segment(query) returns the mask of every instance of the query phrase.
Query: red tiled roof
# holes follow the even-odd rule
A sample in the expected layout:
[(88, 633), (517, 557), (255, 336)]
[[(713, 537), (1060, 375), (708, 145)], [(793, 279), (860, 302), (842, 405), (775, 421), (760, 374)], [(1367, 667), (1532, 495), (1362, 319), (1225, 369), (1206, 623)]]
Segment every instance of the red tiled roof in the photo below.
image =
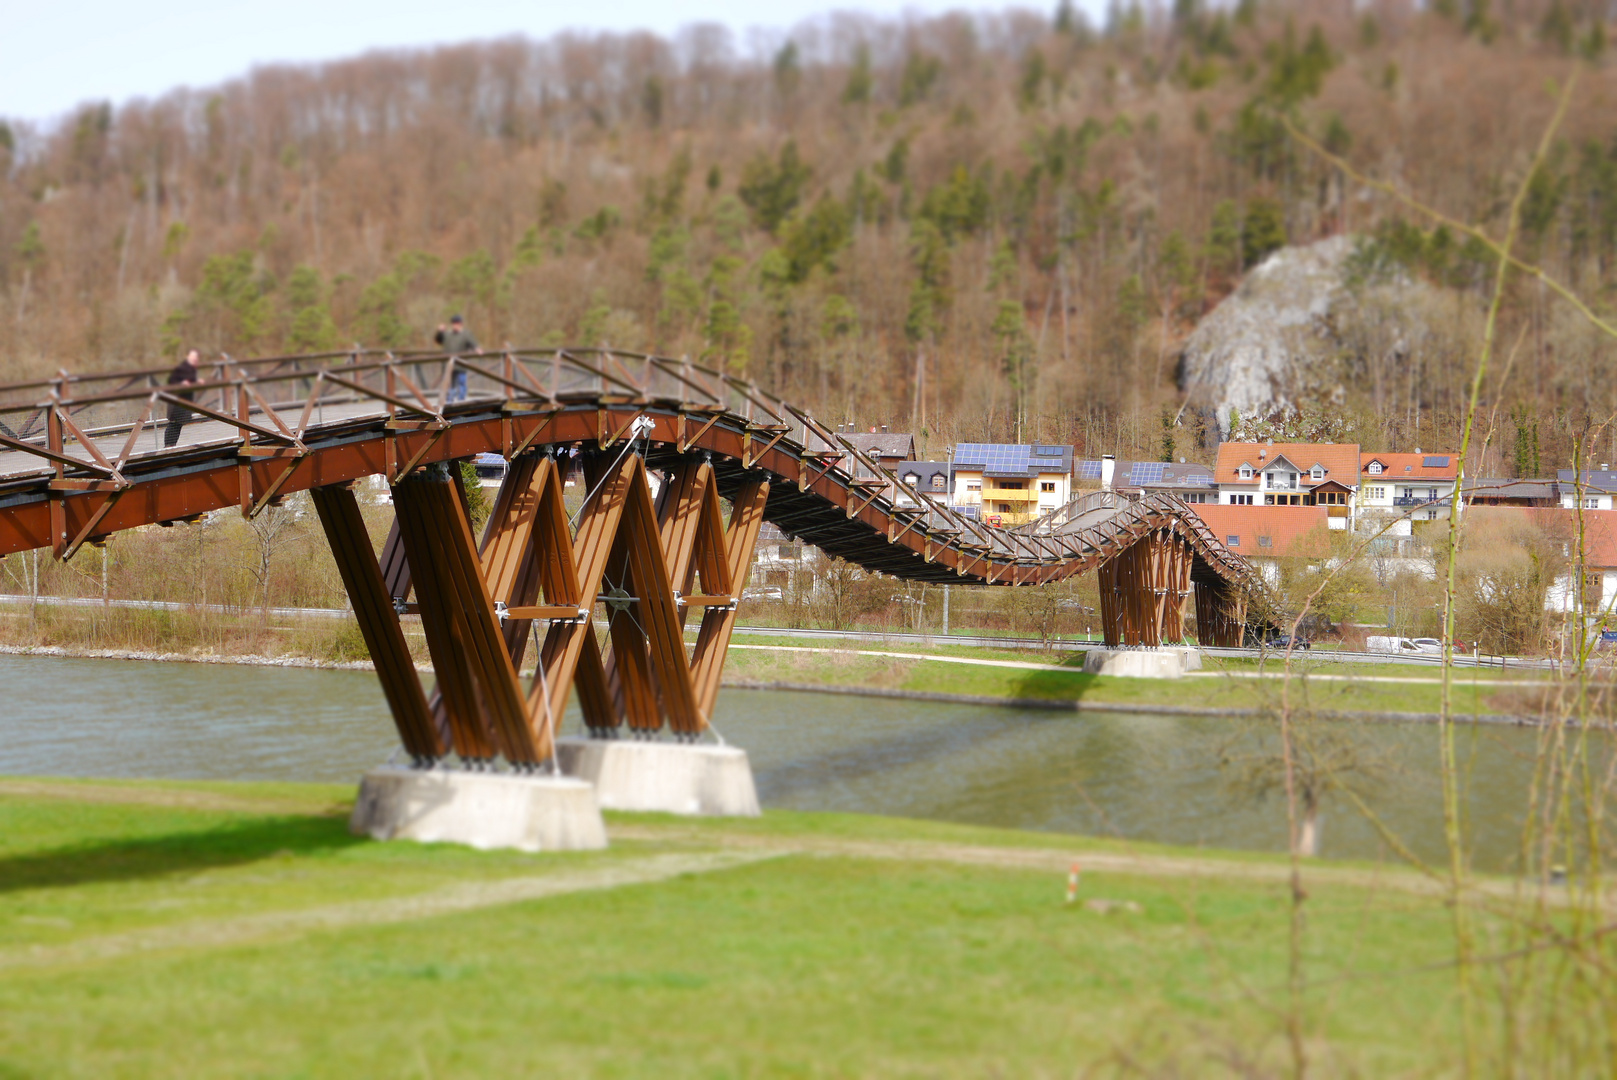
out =
[(1297, 553), (1294, 549), (1304, 538), (1313, 536), (1318, 531), (1322, 545), (1328, 530), (1327, 508), (1323, 506), (1244, 506), (1209, 504), (1191, 504), (1219, 539), (1237, 553), (1249, 557), (1273, 557)]
[[(1617, 568), (1617, 511), (1584, 510), (1583, 515), (1585, 567)], [(1551, 535), (1570, 544), (1575, 542), (1578, 525), (1577, 510), (1553, 507), (1475, 507), (1466, 510), (1467, 517), (1474, 513), (1499, 514), (1523, 513)], [(1568, 554), (1574, 554), (1576, 549), (1569, 547)]]
[[(1359, 444), (1275, 444), (1226, 442), (1219, 446), (1215, 475), (1218, 484), (1259, 484), (1259, 470), (1282, 457), (1296, 466), (1300, 474), (1300, 483), (1305, 489), (1313, 486), (1309, 473), (1315, 463), (1325, 468), (1325, 478), (1352, 487), (1358, 484), (1360, 457)], [(1254, 473), (1250, 480), (1241, 480), (1238, 470), (1243, 463), (1251, 466)]]
[[(1410, 453), (1361, 453), (1361, 473), (1368, 479), (1387, 481), (1422, 479), (1446, 479), (1452, 481), (1458, 474), (1460, 459), (1456, 453), (1441, 451), (1432, 454)], [(1383, 473), (1373, 476), (1365, 471), (1372, 461), (1379, 461), (1383, 466)], [(1447, 458), (1448, 464), (1444, 466), (1428, 466), (1423, 463), (1431, 458)]]

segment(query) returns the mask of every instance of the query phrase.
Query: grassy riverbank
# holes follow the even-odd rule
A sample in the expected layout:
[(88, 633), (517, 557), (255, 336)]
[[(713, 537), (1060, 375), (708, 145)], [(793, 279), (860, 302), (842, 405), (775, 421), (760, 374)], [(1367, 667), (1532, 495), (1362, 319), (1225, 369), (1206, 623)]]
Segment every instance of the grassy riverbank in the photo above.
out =
[[(731, 680), (941, 693), (984, 697), (1257, 711), (1279, 707), (1287, 668), (1281, 660), (1257, 661), (1208, 659), (1202, 672), (1177, 680), (1102, 677), (1083, 673), (1083, 656), (947, 645), (935, 647), (859, 642), (839, 646), (821, 639), (764, 639), (739, 635), (726, 662), (726, 677)], [(1289, 698), (1295, 707), (1327, 712), (1434, 713), (1441, 708), (1441, 676), (1437, 670), (1397, 665), (1350, 665), (1310, 657), (1293, 660)], [(1538, 712), (1547, 685), (1513, 671), (1507, 678), (1494, 671), (1456, 669), (1452, 691), (1454, 713), (1461, 715), (1518, 715)], [(1015, 667), (952, 662), (960, 660), (984, 660), (1026, 665)]]
[[(927, 692), (1012, 700), (1038, 700), (1247, 711), (1279, 707), (1286, 666), (1279, 656), (1263, 660), (1208, 658), (1204, 672), (1184, 680), (1117, 679), (1083, 674), (1081, 654), (954, 644), (779, 637), (738, 633), (725, 668), (729, 681)], [(257, 614), (90, 607), (0, 612), (0, 648), (47, 648), (98, 655), (121, 651), (140, 657), (299, 660), (321, 665), (348, 665), (368, 660), (365, 646), (352, 619), (265, 619)], [(1334, 662), (1328, 653), (1301, 653), (1293, 656), (1290, 692), (1294, 706), (1323, 712), (1436, 713), (1441, 707), (1440, 674), (1434, 667)], [(1454, 676), (1453, 707), (1457, 715), (1535, 715), (1543, 713), (1550, 685), (1533, 672), (1458, 668)], [(405, 633), (419, 664), (431, 663), (418, 625), (411, 620)], [(1025, 667), (998, 667), (947, 662), (954, 660), (1008, 661)]]
[[(87, 782), (0, 779), (0, 1077), (655, 1075), (1076, 1075), (1094, 1063), (1186, 1074), (1266, 1072), (1281, 1061), (1287, 954), (1284, 860), (878, 818), (778, 813), (748, 823), (611, 815), (612, 849), (601, 853), (538, 856), (357, 840), (344, 829), (352, 788), (262, 784)], [(1330, 863), (1311, 867), (1306, 974), (1320, 984), (1303, 1009), (1310, 1046), (1325, 1075), (1445, 1072), (1455, 1059), (1450, 916), (1424, 879), (1399, 869)], [(1066, 869), (1075, 858), (1085, 866), (1079, 905), (1064, 904)]]

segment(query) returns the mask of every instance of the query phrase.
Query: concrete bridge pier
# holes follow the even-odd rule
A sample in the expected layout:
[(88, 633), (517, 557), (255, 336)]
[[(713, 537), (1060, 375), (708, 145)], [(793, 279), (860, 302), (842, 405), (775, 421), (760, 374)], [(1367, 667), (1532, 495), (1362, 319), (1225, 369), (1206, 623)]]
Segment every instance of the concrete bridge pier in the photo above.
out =
[(453, 842), (481, 849), (510, 848), (533, 852), (606, 849), (607, 835), (594, 788), (583, 780), (564, 776), (395, 767), (375, 768), (363, 778), (350, 823), (350, 832), (380, 840), (408, 839), (423, 842)]
[(603, 810), (656, 811), (695, 816), (757, 816), (761, 813), (746, 750), (726, 745), (592, 738), (563, 738), (557, 742), (558, 764), (564, 774), (591, 783)]

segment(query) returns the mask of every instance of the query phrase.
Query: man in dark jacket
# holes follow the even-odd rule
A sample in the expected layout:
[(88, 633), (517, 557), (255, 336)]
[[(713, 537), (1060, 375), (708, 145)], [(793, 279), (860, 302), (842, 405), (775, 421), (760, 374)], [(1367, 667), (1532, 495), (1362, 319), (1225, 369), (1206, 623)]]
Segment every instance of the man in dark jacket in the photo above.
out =
[[(173, 369), (168, 377), (166, 389), (168, 393), (185, 401), (193, 400), (194, 390), (190, 389), (199, 381), (198, 365), (199, 353), (196, 349), (191, 349), (183, 360)], [(177, 403), (170, 401), (167, 411), (167, 424), (164, 437), (164, 448), (170, 448), (176, 445), (184, 424), (193, 418), (193, 413)]]
[[(435, 335), (435, 342), (449, 355), (459, 357), (474, 353), (481, 355), (482, 351), (470, 333), (466, 330), (462, 317), (457, 313), (451, 319), (447, 328), (440, 324)], [(447, 396), (447, 403), (466, 400), (468, 390), (468, 373), (458, 367), (454, 374), (451, 388)]]

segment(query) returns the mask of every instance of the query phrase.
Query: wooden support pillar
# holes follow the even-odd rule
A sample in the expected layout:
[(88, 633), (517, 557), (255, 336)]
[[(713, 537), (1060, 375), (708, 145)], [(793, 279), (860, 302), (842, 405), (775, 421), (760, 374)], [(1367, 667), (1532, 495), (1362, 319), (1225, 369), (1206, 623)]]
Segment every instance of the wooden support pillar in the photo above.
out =
[(1183, 602), (1189, 592), (1193, 553), (1188, 541), (1165, 528), (1147, 533), (1098, 568), (1103, 633), (1108, 646), (1152, 647), (1183, 641)]
[(425, 763), (445, 755), (449, 745), (434, 724), (393, 603), (353, 492), (345, 486), (312, 488), (310, 492), (405, 749), (416, 763)]
[[(474, 553), (456, 478), (435, 466), (406, 478), (394, 490), (398, 537), (375, 572), (374, 591), (392, 608), (391, 584), (413, 587), (442, 691), (432, 699), (446, 720), (446, 738), (464, 758), (488, 758), (499, 752), (518, 764), (551, 757), (558, 723), (575, 685), (587, 725), (599, 732), (624, 725), (644, 735), (667, 728), (681, 738), (694, 738), (707, 728), (770, 487), (762, 474), (741, 485), (726, 523), (712, 465), (690, 461), (673, 468), (654, 503), (643, 459), (633, 454), (596, 458), (585, 470), (589, 491), (574, 534), (565, 512), (559, 466), (538, 454), (513, 462), (478, 551)], [(519, 708), (509, 698), (532, 625), (546, 625), (536, 673)], [(606, 602), (611, 651), (604, 651), (590, 618), (598, 602)], [(703, 608), (694, 655), (687, 653), (683, 632), (691, 608)]]
[(1240, 647), (1244, 644), (1246, 599), (1244, 591), (1229, 581), (1196, 581), (1195, 588), (1198, 641), (1203, 645), (1219, 647)]
[[(612, 714), (593, 626), (587, 615), (575, 620), (554, 620), (548, 626), (536, 673), (528, 692), (528, 712), (535, 728), (552, 733), (558, 729), (576, 674), (580, 700), (588, 725)], [(556, 556), (573, 571), (572, 598), (577, 608), (587, 613), (594, 609), (610, 553), (628, 498), (633, 467), (641, 467), (639, 458), (631, 454), (628, 460), (589, 485), (590, 494), (580, 511), (577, 534), (568, 540), (564, 516), (560, 535), (549, 536)], [(552, 751), (547, 738), (539, 748), (547, 756)], [(588, 650), (592, 664), (580, 665)]]
[(518, 765), (540, 761), (515, 672), (472, 538), (457, 477), (439, 464), (406, 476), (394, 489), (394, 502), (428, 640), (458, 754), (469, 759), (490, 759), (498, 751)]
[[(728, 594), (738, 601), (745, 588), (769, 493), (769, 480), (761, 477), (747, 480), (736, 494), (724, 540), (724, 569)], [(725, 660), (737, 617), (736, 604), (720, 608), (710, 607), (704, 615), (693, 655), (692, 676), (704, 729), (715, 705)], [(704, 589), (710, 588), (706, 585), (708, 569), (703, 569)], [(721, 568), (715, 562), (711, 571), (716, 575)]]

